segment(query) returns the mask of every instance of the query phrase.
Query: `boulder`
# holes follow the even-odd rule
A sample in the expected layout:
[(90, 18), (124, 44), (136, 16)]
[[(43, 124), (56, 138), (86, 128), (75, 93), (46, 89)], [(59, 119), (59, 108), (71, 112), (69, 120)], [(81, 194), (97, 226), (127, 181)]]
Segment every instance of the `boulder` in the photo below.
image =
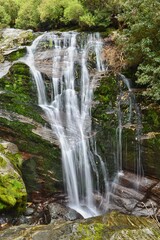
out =
[(131, 172), (125, 171), (124, 170), (123, 174), (120, 174), (112, 184), (111, 187), (110, 200), (109, 209), (116, 209), (122, 212), (127, 213), (131, 213), (135, 215), (142, 216), (154, 216), (160, 217), (158, 210), (159, 210), (160, 196), (160, 184), (158, 179), (153, 178), (145, 176), (137, 177), (137, 175)]
[(81, 215), (74, 210), (68, 207), (58, 203), (50, 203), (48, 206), (49, 212), (51, 217), (51, 221), (52, 223), (58, 220), (58, 221), (64, 219), (62, 220), (67, 220), (71, 221), (75, 220), (79, 218), (84, 218)]
[(2, 211), (10, 209), (15, 209), (17, 213), (24, 211), (26, 202), (26, 199), (27, 195), (25, 186), (20, 172), (20, 168), (22, 161), (21, 155), (20, 155), (17, 147), (15, 144), (5, 141), (0, 140), (0, 145), (0, 196), (0, 211)]
[(2, 30), (1, 37), (0, 45), (1, 51), (4, 54), (12, 53), (11, 52), (12, 49), (14, 51), (19, 48), (19, 46), (25, 45), (29, 43), (33, 40), (33, 31), (31, 30), (23, 30), (11, 28), (7, 28)]
[(151, 178), (143, 176), (141, 177), (140, 175), (139, 177), (135, 174), (131, 172), (128, 171), (124, 171), (123, 174), (120, 175), (118, 180), (120, 184), (126, 187), (136, 189), (141, 192), (144, 193), (152, 187), (158, 182), (158, 180)]
[(25, 45), (26, 45), (32, 41), (34, 37), (32, 30), (23, 30), (11, 28), (6, 28), (1, 31), (0, 44), (0, 78), (6, 75), (12, 65), (13, 61), (15, 61), (17, 60), (26, 54), (26, 49)]

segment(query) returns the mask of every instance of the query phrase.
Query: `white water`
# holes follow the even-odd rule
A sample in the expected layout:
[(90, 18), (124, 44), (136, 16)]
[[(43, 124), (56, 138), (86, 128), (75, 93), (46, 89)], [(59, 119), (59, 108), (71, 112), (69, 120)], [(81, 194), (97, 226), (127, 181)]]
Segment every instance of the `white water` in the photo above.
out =
[[(56, 134), (61, 146), (63, 171), (64, 175), (64, 182), (69, 200), (69, 206), (77, 211), (85, 217), (95, 216), (100, 214), (95, 202), (94, 195), (94, 191), (99, 192), (99, 176), (97, 164), (95, 161), (95, 155), (99, 160), (99, 164), (104, 180), (104, 196), (107, 196), (107, 175), (104, 164), (97, 152), (95, 147), (94, 151), (91, 150), (91, 145), (96, 146), (91, 141), (90, 137), (92, 136), (91, 127), (91, 106), (93, 93), (94, 77), (91, 80), (87, 64), (88, 59), (91, 52), (94, 54), (96, 69), (94, 69), (95, 73), (104, 71), (104, 67), (101, 58), (102, 42), (98, 34), (89, 34), (86, 38), (82, 39), (77, 33), (72, 32), (58, 34), (50, 33), (42, 35), (35, 40), (31, 46), (27, 48), (28, 52), (25, 62), (30, 68), (31, 72), (36, 83), (38, 95), (38, 103), (44, 111), (47, 117), (53, 131)], [(44, 81), (41, 74), (35, 67), (34, 55), (38, 46), (40, 45), (44, 37), (53, 43), (52, 85), (53, 89), (52, 97), (49, 102), (47, 99)], [(77, 80), (75, 70), (76, 63), (79, 66), (80, 76)], [(76, 89), (77, 84), (79, 89), (77, 93)], [(96, 180), (93, 183), (93, 174)]]

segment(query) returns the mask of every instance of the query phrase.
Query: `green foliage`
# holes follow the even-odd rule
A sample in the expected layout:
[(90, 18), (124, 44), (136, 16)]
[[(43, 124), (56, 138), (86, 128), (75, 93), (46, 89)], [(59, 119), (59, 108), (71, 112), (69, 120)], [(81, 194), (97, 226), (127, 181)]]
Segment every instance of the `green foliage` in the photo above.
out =
[(16, 20), (16, 27), (26, 29), (32, 28), (33, 29), (37, 29), (39, 22), (40, 19), (38, 9), (37, 9), (39, 2), (39, 0), (29, 0), (31, 1), (27, 1), (20, 6), (20, 9), (18, 13), (18, 18)]
[(14, 52), (13, 52), (10, 54), (6, 56), (5, 55), (5, 60), (7, 60), (11, 62), (15, 61), (19, 59), (25, 55), (26, 53), (25, 47), (24, 49), (20, 49)]
[(124, 22), (126, 26), (119, 40), (119, 44), (122, 46), (127, 58), (129, 66), (137, 66), (137, 70), (136, 74), (137, 78), (137, 83), (147, 86), (147, 90), (143, 93), (148, 95), (157, 100), (160, 100), (160, 69), (159, 65), (160, 61), (160, 25), (160, 14), (159, 16), (160, 8), (160, 2), (157, 0), (139, 0), (137, 1), (129, 0), (125, 2), (123, 14), (119, 14), (119, 21)]
[(92, 27), (95, 26), (96, 19), (91, 13), (87, 12), (82, 16), (80, 18), (80, 26), (84, 28)]
[(85, 21), (87, 26), (88, 24), (88, 27), (94, 26), (99, 27), (103, 27), (103, 29), (107, 28), (107, 27), (112, 25), (115, 26), (117, 25), (117, 14), (121, 12), (122, 10), (122, 5), (121, 0), (115, 0), (111, 1), (107, 0), (108, 1), (98, 0), (81, 0), (81, 1), (83, 5), (86, 10), (86, 14), (83, 16), (82, 17), (81, 21), (85, 23)]
[(16, 17), (17, 17), (18, 10), (18, 6), (15, 2), (14, 0), (0, 0), (0, 24), (4, 24), (12, 26), (10, 27), (14, 26)]
[(106, 7), (106, 3), (109, 1), (97, 0), (81, 0), (82, 3), (86, 9), (93, 14), (95, 10), (98, 10), (96, 9), (100, 10), (105, 8)]
[(76, 0), (34, 0), (23, 1), (17, 0), (9, 0), (5, 1), (1, 0), (0, 1), (4, 2), (0, 5), (4, 8), (0, 10), (2, 17), (5, 24), (9, 24), (17, 27), (26, 29), (31, 28), (35, 30), (42, 28), (46, 30), (64, 26), (73, 24), (79, 26), (83, 28), (101, 27), (105, 28), (112, 23), (113, 14), (115, 15), (119, 12), (120, 0), (109, 1), (95, 0), (80, 0), (82, 1)]
[(76, 24), (74, 23), (78, 24), (79, 22), (80, 17), (84, 14), (84, 9), (81, 3), (77, 0), (58, 0), (60, 1), (54, 0), (42, 0), (40, 5), (38, 9), (39, 11), (41, 23), (47, 23), (47, 26), (48, 24), (50, 28), (54, 28), (62, 26), (65, 24), (69, 24), (71, 23)]
[(6, 167), (7, 163), (4, 158), (0, 156), (0, 167), (2, 168)]
[(84, 9), (82, 5), (77, 1), (75, 0), (76, 1), (71, 1), (71, 3), (65, 8), (64, 13), (64, 21), (67, 22), (73, 21), (78, 23), (80, 18), (84, 13)]
[(4, 7), (2, 6), (0, 6), (0, 26), (2, 26), (9, 25), (9, 24), (11, 20), (11, 18), (9, 14), (6, 13), (8, 12), (6, 12)]
[(20, 28), (31, 28), (35, 30), (41, 29), (46, 30), (69, 26), (77, 26), (84, 30), (93, 29), (99, 29), (105, 32), (107, 27), (111, 27), (118, 28), (119, 36), (117, 43), (123, 51), (128, 66), (133, 69), (134, 67), (136, 73), (137, 83), (146, 87), (145, 94), (157, 100), (160, 100), (160, 69), (159, 65), (160, 61), (160, 13), (160, 0), (112, 0), (114, 1), (106, 0), (56, 0), (27, 0), (29, 1), (21, 0), (0, 0), (0, 26), (2, 27), (8, 25)]
[[(113, 16), (119, 12), (120, 0), (109, 1), (95, 0), (59, 0), (27, 0), (29, 1), (21, 0), (8, 0), (6, 1), (0, 0), (1, 6), (4, 8), (0, 10), (4, 22), (13, 26), (15, 24), (16, 27), (26, 29), (31, 28), (35, 30), (42, 28), (52, 29), (66, 25), (71, 25), (71, 24), (79, 26), (83, 28), (101, 27), (105, 28), (112, 23)], [(16, 24), (14, 23), (16, 18)]]
[(62, 18), (63, 18), (64, 9), (68, 6), (69, 0), (58, 0), (60, 1), (54, 0), (42, 0), (40, 5), (38, 9), (40, 14), (40, 20), (43, 22), (48, 22), (52, 27), (56, 27), (59, 26), (60, 23)]

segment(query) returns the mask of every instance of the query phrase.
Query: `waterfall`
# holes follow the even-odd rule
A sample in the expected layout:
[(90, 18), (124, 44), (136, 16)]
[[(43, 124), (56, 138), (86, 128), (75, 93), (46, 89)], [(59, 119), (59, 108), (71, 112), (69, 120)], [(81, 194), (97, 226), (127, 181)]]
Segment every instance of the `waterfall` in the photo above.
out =
[[(123, 153), (122, 134), (123, 128), (128, 128), (132, 125), (134, 124), (135, 128), (135, 138), (136, 142), (135, 147), (135, 172), (137, 175), (137, 182), (139, 182), (139, 178), (143, 175), (143, 171), (141, 159), (141, 142), (142, 126), (140, 109), (136, 100), (134, 92), (130, 85), (130, 80), (123, 75), (124, 74), (119, 74), (119, 81), (122, 81), (127, 88), (127, 89), (126, 93), (120, 88), (120, 92), (118, 97), (117, 106), (117, 110), (118, 126), (116, 131), (116, 135), (117, 149), (116, 148), (117, 154), (117, 168), (118, 172), (116, 178), (120, 175), (123, 174)], [(125, 116), (125, 114), (124, 110), (122, 110), (123, 105), (127, 105), (126, 104), (127, 101), (128, 109), (128, 116)], [(124, 96), (124, 92), (126, 95), (127, 96)]]
[[(32, 46), (27, 47), (28, 53), (26, 57), (25, 62), (30, 68), (32, 75), (37, 87), (38, 97), (38, 103), (45, 113), (52, 129), (59, 141), (61, 149), (64, 181), (65, 186), (69, 201), (69, 206), (77, 211), (86, 218), (91, 216), (95, 216), (100, 214), (96, 204), (94, 193), (100, 191), (99, 180), (100, 176), (98, 170), (99, 166), (100, 166), (103, 178), (104, 190), (104, 196), (107, 196), (107, 175), (104, 164), (96, 149), (96, 145), (92, 136), (91, 119), (91, 107), (92, 103), (93, 89), (95, 82), (95, 75), (104, 71), (105, 70), (101, 56), (102, 47), (103, 43), (98, 33), (89, 34), (81, 39), (81, 35), (75, 32), (67, 32), (63, 33), (46, 33), (40, 36), (33, 42)], [(53, 92), (49, 100), (46, 94), (45, 84), (42, 75), (36, 68), (34, 59), (37, 48), (40, 48), (45, 39), (51, 43), (52, 59), (52, 86)], [(90, 58), (92, 58), (92, 62), (95, 62), (94, 66), (90, 66)], [(78, 78), (75, 69), (78, 66), (79, 71)], [(100, 164), (96, 164), (98, 160)]]

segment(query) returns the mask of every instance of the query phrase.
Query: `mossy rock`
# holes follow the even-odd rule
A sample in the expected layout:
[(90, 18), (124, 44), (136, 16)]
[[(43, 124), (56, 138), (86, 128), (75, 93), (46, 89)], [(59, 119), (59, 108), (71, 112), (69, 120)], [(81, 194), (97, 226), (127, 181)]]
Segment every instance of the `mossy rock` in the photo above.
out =
[(26, 44), (30, 43), (34, 39), (34, 35), (32, 31), (30, 30), (24, 30), (9, 28), (7, 28), (2, 31), (2, 36), (0, 42), (0, 46), (3, 52), (4, 51), (9, 51), (10, 49), (17, 48), (20, 46), (26, 45)]
[[(2, 111), (0, 119), (1, 124), (0, 135), (3, 139), (11, 139), (11, 141), (17, 145), (20, 151), (30, 155), (28, 161), (24, 162), (22, 166), (23, 172), (23, 178), (26, 184), (28, 194), (33, 192), (31, 191), (39, 191), (40, 189), (48, 191), (52, 193), (56, 190), (62, 187), (62, 174), (60, 158), (60, 150), (58, 146), (53, 143), (52, 144), (48, 141), (46, 141), (36, 134), (33, 133), (34, 130), (39, 123), (42, 127), (49, 124), (41, 117), (42, 110), (37, 104), (37, 90), (35, 85), (30, 74), (29, 67), (22, 63), (15, 63), (10, 69), (7, 75), (0, 79), (0, 90), (2, 90), (1, 98), (0, 107)], [(25, 121), (23, 122), (22, 118), (25, 118)], [(44, 184), (38, 184), (38, 181)], [(35, 171), (33, 174), (33, 167)]]
[(54, 240), (58, 239), (63, 240), (120, 240), (147, 240), (151, 239), (156, 240), (160, 239), (160, 230), (157, 222), (153, 219), (124, 215), (117, 212), (112, 212), (102, 216), (85, 220), (81, 220), (74, 222), (59, 222), (45, 226), (36, 226), (32, 227), (26, 226), (22, 226), (11, 228), (2, 232), (0, 236), (5, 240), (9, 240), (13, 239), (18, 240), (32, 240), (30, 239), (39, 240), (43, 240), (41, 239), (50, 240)]
[[(1, 124), (1, 130), (0, 134), (3, 139), (12, 138), (12, 142), (17, 145), (19, 149), (24, 155), (28, 155), (27, 160), (22, 162), (22, 171), (23, 179), (25, 183), (28, 195), (28, 199), (31, 200), (30, 197), (34, 191), (38, 191), (43, 192), (43, 195), (47, 196), (47, 194), (53, 194), (54, 192), (62, 189), (62, 170), (60, 158), (61, 158), (60, 151), (59, 147), (50, 142), (43, 139), (32, 131), (36, 127), (30, 124), (24, 123), (17, 121), (11, 121), (4, 118), (0, 118)], [(18, 165), (18, 158), (16, 163)]]
[(0, 79), (0, 90), (4, 93), (2, 94), (1, 95), (1, 100), (0, 107), (9, 111), (15, 112), (22, 115), (30, 117), (39, 122), (44, 123), (46, 123), (45, 122), (40, 115), (42, 111), (37, 105), (37, 90), (32, 80), (29, 69), (25, 64), (21, 63), (15, 63), (10, 69), (7, 75), (5, 76)]
[(1, 191), (0, 200), (0, 211), (3, 210), (8, 210), (12, 208), (16, 213), (20, 213), (24, 211), (25, 209), (26, 199), (26, 195), (27, 197), (25, 186), (21, 177), (18, 173), (14, 173), (14, 174), (9, 172), (8, 174), (1, 175), (0, 178), (0, 193)]
[(12, 62), (17, 60), (23, 57), (26, 53), (26, 47), (22, 47), (16, 50), (17, 51), (12, 51), (12, 52), (6, 55), (5, 56), (5, 60)]
[(0, 63), (4, 62), (4, 57), (0, 52)]
[[(3, 142), (1, 142), (0, 147), (0, 211), (5, 211), (11, 209), (17, 213), (22, 213), (25, 209), (26, 199), (27, 195), (25, 186), (21, 176), (20, 168), (19, 168), (21, 165), (22, 159), (19, 153), (14, 153), (10, 152), (7, 148), (3, 146)], [(5, 144), (7, 143), (6, 141)]]

